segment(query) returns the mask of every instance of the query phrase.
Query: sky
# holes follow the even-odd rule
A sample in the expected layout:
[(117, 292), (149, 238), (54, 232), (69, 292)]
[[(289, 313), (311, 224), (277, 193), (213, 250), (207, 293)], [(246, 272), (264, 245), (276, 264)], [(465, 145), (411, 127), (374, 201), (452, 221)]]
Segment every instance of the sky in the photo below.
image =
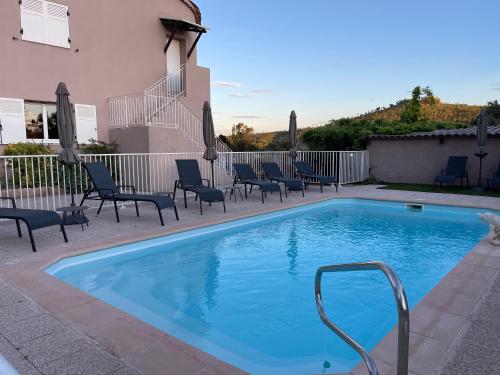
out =
[(500, 0), (432, 0), (407, 1), (369, 0), (195, 0), (203, 15), (202, 24), (211, 29), (200, 41), (198, 49), (198, 65), (211, 68), (211, 84), (212, 106), (216, 131), (222, 134), (230, 134), (232, 124), (242, 122), (261, 132), (287, 129), (290, 110), (296, 110), (299, 128), (320, 125), (331, 119), (356, 115), (410, 96), (411, 89), (416, 85), (430, 86), (436, 95), (446, 102), (454, 103), (483, 104), (491, 100), (500, 100)]

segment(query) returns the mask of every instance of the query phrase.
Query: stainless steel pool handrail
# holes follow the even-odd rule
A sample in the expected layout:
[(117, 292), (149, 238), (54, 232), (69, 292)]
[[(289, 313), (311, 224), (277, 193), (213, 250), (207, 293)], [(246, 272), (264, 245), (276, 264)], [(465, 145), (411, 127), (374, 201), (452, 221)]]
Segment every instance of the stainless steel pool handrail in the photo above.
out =
[(409, 346), (409, 334), (410, 330), (409, 309), (404, 288), (398, 276), (389, 266), (382, 262), (374, 261), (372, 262), (364, 262), (325, 266), (319, 268), (316, 273), (315, 280), (315, 295), (317, 307), (321, 320), (345, 342), (359, 353), (368, 369), (370, 375), (378, 375), (378, 371), (372, 356), (357, 342), (329, 319), (324, 309), (321, 291), (321, 281), (323, 273), (359, 271), (368, 270), (378, 270), (382, 271), (389, 281), (397, 303), (398, 313), (398, 339), (397, 362), (397, 375), (408, 375)]

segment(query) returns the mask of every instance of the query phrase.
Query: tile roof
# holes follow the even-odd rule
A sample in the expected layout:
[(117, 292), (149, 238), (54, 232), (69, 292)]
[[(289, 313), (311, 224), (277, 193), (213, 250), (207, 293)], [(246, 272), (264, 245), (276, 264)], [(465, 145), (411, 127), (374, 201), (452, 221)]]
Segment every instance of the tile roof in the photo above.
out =
[(195, 19), (196, 23), (201, 24), (201, 18), (202, 20), (201, 12), (199, 8), (193, 1), (189, 0), (179, 0), (183, 3), (191, 10), (195, 17)]
[[(476, 137), (477, 127), (473, 127), (464, 128), (456, 129), (442, 129), (429, 132), (417, 132), (408, 134), (400, 135), (374, 135), (370, 136), (370, 139), (414, 139), (431, 138), (454, 137)], [(488, 136), (500, 136), (500, 124), (495, 126), (488, 126)]]

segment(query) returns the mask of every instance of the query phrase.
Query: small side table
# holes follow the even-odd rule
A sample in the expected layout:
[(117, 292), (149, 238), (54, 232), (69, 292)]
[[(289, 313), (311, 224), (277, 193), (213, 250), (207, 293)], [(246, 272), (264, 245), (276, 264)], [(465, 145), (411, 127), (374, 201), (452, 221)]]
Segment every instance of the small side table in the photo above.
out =
[(225, 192), (224, 195), (224, 199), (229, 191), (230, 195), (230, 199), (231, 201), (231, 197), (234, 193), (234, 197), (235, 203), (237, 202), (236, 191), (238, 191), (241, 199), (243, 202), (243, 196), (241, 191), (242, 187), (240, 186), (228, 186), (223, 188)]
[[(64, 207), (56, 208), (56, 212), (63, 212), (63, 221), (62, 226), (71, 225), (81, 225), (83, 232), (84, 228), (83, 223), (88, 225), (89, 219), (85, 216), (84, 211), (88, 209), (88, 206), (66, 206)], [(71, 213), (70, 217), (67, 213)]]

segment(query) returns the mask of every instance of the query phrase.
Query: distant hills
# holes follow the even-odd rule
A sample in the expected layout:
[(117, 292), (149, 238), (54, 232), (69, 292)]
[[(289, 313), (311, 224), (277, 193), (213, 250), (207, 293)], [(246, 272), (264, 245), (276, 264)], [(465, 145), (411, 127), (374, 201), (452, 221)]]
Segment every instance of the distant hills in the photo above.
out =
[[(421, 100), (421, 106), (422, 120), (432, 122), (441, 122), (463, 124), (470, 124), (480, 113), (481, 107), (476, 105), (460, 104), (454, 104), (442, 102), (439, 98), (435, 97), (433, 104), (426, 100)], [(355, 120), (366, 120), (370, 121), (375, 120), (399, 121), (404, 108), (410, 100), (402, 100), (387, 107), (380, 107), (364, 114), (353, 118)]]

